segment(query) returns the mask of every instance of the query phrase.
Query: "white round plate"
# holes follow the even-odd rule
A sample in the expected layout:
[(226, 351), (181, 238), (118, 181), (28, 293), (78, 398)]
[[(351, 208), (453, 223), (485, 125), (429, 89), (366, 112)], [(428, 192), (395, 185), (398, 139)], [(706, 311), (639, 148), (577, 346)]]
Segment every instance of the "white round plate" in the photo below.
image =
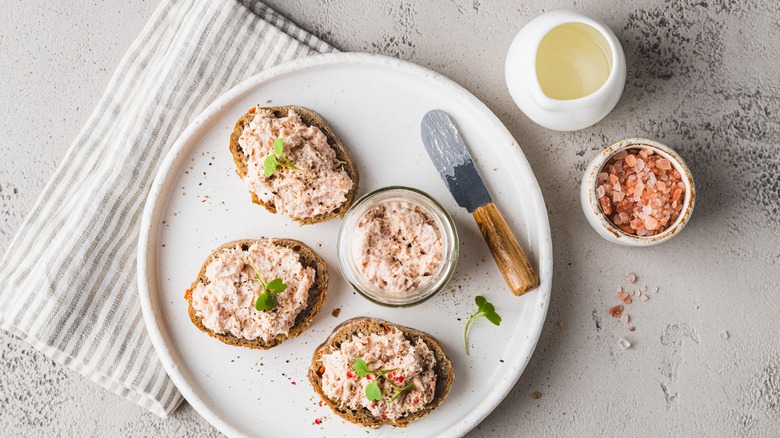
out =
[[(313, 352), (337, 324), (356, 316), (377, 317), (426, 331), (439, 341), (454, 364), (454, 383), (447, 399), (433, 413), (403, 429), (384, 426), (371, 436), (457, 436), (465, 434), (497, 406), (521, 375), (536, 345), (548, 307), (552, 272), (552, 252), (549, 225), (540, 188), (518, 144), (496, 116), (469, 92), (444, 77), (419, 66), (392, 58), (365, 54), (328, 54), (302, 59), (273, 68), (244, 81), (214, 102), (186, 129), (166, 157), (153, 184), (143, 216), (138, 253), (139, 288), (145, 321), (157, 352), (165, 368), (188, 402), (213, 425), (228, 436), (355, 436), (365, 429), (342, 420), (319, 402), (305, 375)], [(250, 107), (257, 105), (298, 105), (311, 108), (324, 117), (351, 151), (360, 173), (359, 195), (386, 185), (404, 185), (421, 189), (439, 200), (454, 218), (462, 243), (458, 268), (448, 287), (431, 299), (413, 308), (393, 309), (373, 304), (352, 291), (341, 275), (335, 250), (340, 219), (300, 227), (285, 217), (271, 214), (250, 201), (250, 196), (238, 176), (227, 144), (235, 123)], [(208, 254), (225, 241), (263, 236), (296, 238), (311, 246), (329, 266), (330, 284), (326, 301), (311, 327), (299, 336), (265, 352), (226, 345), (198, 330), (189, 320), (184, 295)], [(494, 199), (541, 276), (541, 287), (519, 298), (509, 292), (471, 215), (455, 203), (425, 152), (419, 132), (422, 116), (434, 107), (449, 112), (457, 124)], [(463, 325), (476, 308), (473, 297), (484, 294), (504, 319), (498, 328), (482, 318), (470, 330), (471, 356), (464, 354)]]

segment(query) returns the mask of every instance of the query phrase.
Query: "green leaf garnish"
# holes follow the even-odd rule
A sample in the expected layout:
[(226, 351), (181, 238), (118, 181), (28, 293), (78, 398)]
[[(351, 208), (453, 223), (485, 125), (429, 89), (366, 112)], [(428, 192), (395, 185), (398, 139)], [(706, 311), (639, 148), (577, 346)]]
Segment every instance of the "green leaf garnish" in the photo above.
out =
[(255, 272), (255, 276), (261, 285), (260, 292), (255, 302), (255, 309), (258, 311), (266, 311), (274, 309), (278, 304), (277, 294), (286, 290), (287, 286), (280, 278), (275, 278), (267, 283), (263, 280), (259, 272), (253, 263), (253, 268)]
[(264, 174), (267, 178), (274, 174), (278, 167), (287, 167), (301, 172), (308, 173), (291, 162), (284, 153), (285, 144), (283, 138), (275, 138), (273, 145), (273, 153), (267, 156), (264, 162)]
[(358, 376), (362, 378), (367, 376), (370, 372), (368, 367), (366, 363), (360, 358), (356, 358), (353, 365), (353, 369), (355, 370), (358, 375)]
[(380, 388), (376, 381), (374, 381), (366, 386), (365, 391), (366, 398), (370, 401), (379, 401), (382, 397), (382, 393)]
[(390, 402), (394, 401), (402, 394), (414, 388), (414, 384), (409, 384), (403, 387), (398, 386), (392, 379), (387, 377), (388, 374), (396, 370), (397, 369), (386, 369), (370, 370), (365, 361), (361, 358), (356, 358), (353, 363), (352, 367), (359, 377), (364, 378), (370, 375), (374, 376), (375, 380), (367, 385), (365, 391), (365, 395), (369, 401), (376, 401), (380, 400), (382, 396), (382, 392), (381, 388), (378, 384), (378, 378), (382, 378), (396, 388)]
[(274, 309), (278, 303), (277, 299), (276, 294), (267, 292), (263, 292), (265, 293), (260, 294), (256, 300), (255, 305), (256, 310), (261, 311), (265, 311)]
[(277, 155), (283, 155), (284, 151), (284, 147), (285, 145), (284, 140), (280, 138), (276, 138), (273, 145), (274, 150)]
[(468, 330), (473, 320), (479, 317), (484, 317), (494, 325), (499, 326), (502, 320), (499, 314), (495, 310), (494, 306), (481, 296), (477, 296), (475, 299), (478, 309), (467, 321), (464, 331), (464, 341), (466, 353), (469, 356)]
[(398, 388), (391, 399), (390, 402), (394, 402), (400, 395), (414, 388), (414, 384), (408, 384), (402, 388)]
[(287, 285), (283, 283), (281, 279), (277, 278), (276, 278), (272, 280), (266, 285), (266, 289), (270, 291), (275, 293), (279, 293), (285, 291), (287, 287)]
[(270, 155), (265, 158), (264, 164), (264, 175), (269, 178), (274, 173), (276, 169), (279, 165), (279, 163), (275, 155)]

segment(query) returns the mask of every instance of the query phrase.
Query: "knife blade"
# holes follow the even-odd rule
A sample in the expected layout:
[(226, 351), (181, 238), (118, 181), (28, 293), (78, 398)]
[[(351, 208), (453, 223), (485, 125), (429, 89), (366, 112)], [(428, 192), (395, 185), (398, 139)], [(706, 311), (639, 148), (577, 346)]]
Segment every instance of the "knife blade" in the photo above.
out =
[(465, 144), (454, 123), (446, 112), (439, 110), (432, 110), (423, 117), (422, 126), (422, 139), (427, 151), (437, 170), (458, 204), (472, 213), (480, 207), (493, 202), (477, 170)]
[(466, 208), (474, 217), (502, 274), (512, 293), (519, 296), (539, 286), (539, 280), (517, 240), (492, 199), (454, 122), (448, 114), (441, 110), (431, 110), (423, 118), (421, 124), (421, 135), (424, 146), (439, 174), (460, 207)]

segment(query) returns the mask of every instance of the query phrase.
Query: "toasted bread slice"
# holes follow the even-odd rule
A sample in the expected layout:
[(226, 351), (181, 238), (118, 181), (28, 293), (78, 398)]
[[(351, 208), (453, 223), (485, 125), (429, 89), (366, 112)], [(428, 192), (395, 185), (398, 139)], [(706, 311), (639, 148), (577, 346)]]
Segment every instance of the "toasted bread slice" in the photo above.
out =
[[(342, 216), (351, 207), (357, 192), (359, 177), (358, 171), (348, 150), (323, 118), (312, 110), (298, 106), (274, 106), (260, 108), (271, 111), (278, 118), (286, 117), (291, 109), (295, 111), (306, 125), (319, 128), (327, 138), (329, 146), (335, 151), (336, 157), (342, 164), (344, 170), (353, 182), (353, 186), (346, 196), (346, 201), (333, 211), (307, 218), (290, 218), (301, 224), (310, 224), (322, 222), (332, 218)], [(255, 116), (257, 107), (253, 107), (243, 116), (237, 122), (230, 139), (230, 149), (236, 165), (236, 171), (239, 177), (244, 178), (248, 172), (247, 162), (248, 158), (240, 146), (239, 141), (245, 126), (249, 124)], [(255, 193), (250, 192), (252, 202), (262, 206), (272, 213), (276, 213), (278, 208), (272, 203), (266, 203), (259, 199)]]
[[(394, 324), (383, 320), (365, 317), (359, 317), (348, 320), (336, 327), (326, 341), (317, 348), (314, 353), (312, 363), (308, 371), (308, 377), (315, 390), (337, 415), (353, 423), (373, 428), (377, 428), (385, 424), (402, 427), (426, 415), (438, 407), (450, 391), (453, 379), (453, 366), (436, 340), (426, 333), (410, 328)], [(369, 410), (361, 407), (357, 410), (353, 410), (347, 407), (342, 407), (338, 401), (329, 399), (325, 394), (322, 388), (322, 356), (339, 348), (342, 342), (350, 341), (355, 334), (382, 333), (388, 331), (392, 327), (399, 329), (410, 342), (420, 337), (427, 345), (433, 353), (436, 360), (435, 372), (436, 376), (436, 386), (434, 398), (424, 409), (401, 418), (393, 420), (375, 417)]]
[(269, 349), (279, 344), (286, 339), (298, 336), (309, 326), (319, 311), (327, 295), (328, 279), (327, 267), (323, 259), (318, 256), (307, 246), (299, 241), (291, 239), (258, 239), (262, 240), (270, 240), (275, 244), (293, 249), (300, 257), (300, 262), (304, 267), (309, 266), (315, 270), (315, 278), (314, 283), (310, 289), (307, 302), (307, 307), (297, 315), (295, 322), (288, 335), (279, 334), (267, 342), (260, 338), (249, 340), (228, 334), (216, 333), (204, 326), (192, 305), (192, 292), (200, 282), (208, 285), (209, 281), (206, 275), (206, 269), (210, 262), (216, 258), (221, 250), (240, 245), (245, 252), (256, 240), (238, 240), (227, 243), (214, 250), (203, 264), (197, 278), (186, 292), (185, 297), (188, 303), (188, 311), (191, 321), (201, 330), (227, 344), (256, 349)]

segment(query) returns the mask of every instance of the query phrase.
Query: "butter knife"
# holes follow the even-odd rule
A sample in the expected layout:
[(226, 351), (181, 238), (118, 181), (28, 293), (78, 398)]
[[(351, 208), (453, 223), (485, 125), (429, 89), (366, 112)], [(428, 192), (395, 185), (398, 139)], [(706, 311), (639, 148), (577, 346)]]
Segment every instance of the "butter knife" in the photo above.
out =
[(513, 294), (519, 296), (539, 286), (539, 280), (522, 249), (488, 192), (476, 168), (469, 152), (453, 121), (447, 113), (441, 110), (432, 110), (423, 117), (421, 125), (422, 140), (429, 155), (440, 175), (459, 206), (466, 208), (474, 217), (498, 267)]

